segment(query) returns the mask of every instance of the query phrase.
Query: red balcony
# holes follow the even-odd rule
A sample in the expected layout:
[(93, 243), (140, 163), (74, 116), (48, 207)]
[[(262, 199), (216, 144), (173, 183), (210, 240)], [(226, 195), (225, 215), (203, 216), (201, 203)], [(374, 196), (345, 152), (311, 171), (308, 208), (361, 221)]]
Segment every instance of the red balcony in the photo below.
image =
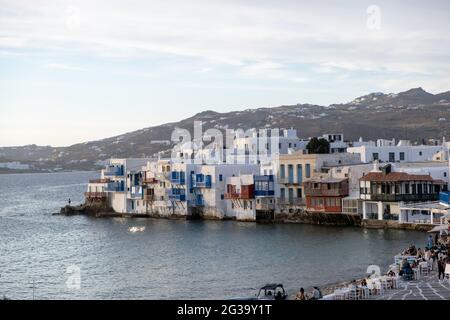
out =
[(240, 192), (237, 192), (236, 187), (235, 185), (227, 185), (227, 191), (225, 194), (225, 199), (253, 199), (254, 197), (254, 185), (242, 185), (241, 188)]

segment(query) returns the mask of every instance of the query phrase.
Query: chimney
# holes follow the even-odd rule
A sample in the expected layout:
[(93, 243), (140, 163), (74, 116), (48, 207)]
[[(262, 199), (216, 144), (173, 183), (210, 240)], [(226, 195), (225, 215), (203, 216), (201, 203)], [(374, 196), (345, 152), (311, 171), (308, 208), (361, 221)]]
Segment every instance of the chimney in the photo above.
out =
[(372, 168), (371, 172), (381, 172), (379, 169), (379, 161), (377, 160), (376, 159), (373, 163), (373, 170)]

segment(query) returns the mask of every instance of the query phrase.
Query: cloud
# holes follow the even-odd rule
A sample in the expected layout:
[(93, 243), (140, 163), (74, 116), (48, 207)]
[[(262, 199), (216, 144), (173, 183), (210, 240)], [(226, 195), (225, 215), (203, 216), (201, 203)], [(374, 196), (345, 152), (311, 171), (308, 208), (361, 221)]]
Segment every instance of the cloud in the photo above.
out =
[(47, 68), (54, 69), (64, 70), (75, 71), (84, 71), (87, 69), (79, 67), (62, 63), (50, 63), (46, 65)]
[(314, 65), (319, 72), (356, 71), (432, 72), (431, 68), (446, 68), (450, 46), (449, 37), (445, 34), (449, 26), (448, 19), (430, 22), (430, 27), (418, 28), (408, 19), (418, 17), (430, 20), (440, 9), (436, 4), (434, 12), (419, 3), (409, 3), (410, 17), (405, 13), (402, 7), (393, 6), (389, 2), (381, 1), (382, 23), (379, 31), (374, 32), (366, 27), (367, 8), (357, 2), (350, 1), (347, 5), (330, 5), (327, 11), (323, 5), (305, 2), (281, 1), (277, 6), (263, 1), (259, 6), (233, 1), (198, 1), (189, 4), (183, 1), (153, 2), (135, 2), (131, 5), (120, 1), (99, 1), (94, 4), (88, 1), (79, 1), (76, 6), (50, 1), (35, 2), (2, 0), (8, 14), (0, 14), (0, 48), (27, 47), (31, 50), (63, 50), (112, 58), (133, 59), (146, 56), (150, 53), (200, 59), (208, 63), (241, 67), (243, 74), (260, 76), (263, 71), (275, 78), (281, 65), (296, 62)]

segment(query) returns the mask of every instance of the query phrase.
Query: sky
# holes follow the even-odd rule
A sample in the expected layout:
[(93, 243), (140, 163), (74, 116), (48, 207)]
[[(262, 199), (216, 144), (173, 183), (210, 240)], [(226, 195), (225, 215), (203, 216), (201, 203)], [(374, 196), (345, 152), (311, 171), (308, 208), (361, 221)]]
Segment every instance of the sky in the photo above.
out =
[(0, 0), (0, 147), (30, 144), (64, 146), (108, 137), (147, 127), (180, 120), (206, 110), (222, 112), (299, 103), (328, 104), (346, 102), (370, 92), (399, 92), (421, 86), (430, 93), (437, 93), (450, 90), (450, 1), (368, 1), (360, 0), (338, 1), (194, 0), (136, 1), (104, 0), (90, 1), (60, 0)]

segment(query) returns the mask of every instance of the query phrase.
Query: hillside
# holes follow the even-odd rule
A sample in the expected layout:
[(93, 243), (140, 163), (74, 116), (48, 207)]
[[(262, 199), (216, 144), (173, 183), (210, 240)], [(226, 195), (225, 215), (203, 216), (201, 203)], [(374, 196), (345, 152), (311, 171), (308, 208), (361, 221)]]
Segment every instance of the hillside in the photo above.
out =
[(192, 130), (194, 121), (203, 121), (204, 130), (213, 127), (221, 129), (227, 128), (244, 129), (269, 127), (274, 128), (296, 128), (301, 139), (328, 133), (344, 133), (345, 140), (354, 140), (362, 137), (366, 140), (380, 138), (393, 138), (420, 141), (432, 138), (440, 139), (444, 136), (450, 137), (450, 91), (434, 95), (420, 88), (415, 88), (407, 91), (394, 94), (374, 93), (359, 97), (348, 103), (325, 106), (305, 104), (253, 109), (223, 113), (212, 111), (204, 111), (182, 121), (146, 128), (114, 137), (57, 148), (48, 146), (43, 147), (32, 145), (20, 147), (0, 147), (0, 162), (17, 161), (30, 164), (35, 170), (86, 170), (100, 168), (103, 160), (113, 157), (133, 157), (152, 156), (158, 153), (170, 150), (171, 146), (166, 143), (170, 139), (173, 129), (177, 127)]

